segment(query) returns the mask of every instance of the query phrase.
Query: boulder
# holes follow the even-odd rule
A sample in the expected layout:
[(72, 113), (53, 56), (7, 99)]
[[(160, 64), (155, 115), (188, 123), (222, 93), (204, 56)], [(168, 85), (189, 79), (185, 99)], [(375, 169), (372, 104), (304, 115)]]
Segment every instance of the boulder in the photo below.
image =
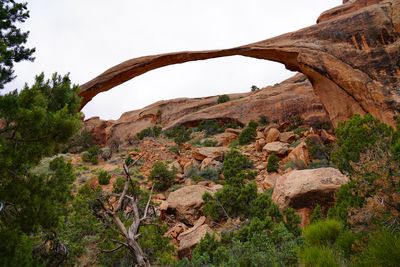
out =
[(264, 138), (263, 138), (256, 140), (255, 145), (255, 150), (258, 152), (262, 152), (263, 147), (266, 145), (266, 142)]
[(326, 130), (322, 129), (321, 132), (320, 136), (321, 136), (322, 141), (327, 142), (335, 142), (336, 140), (336, 139), (333, 135), (329, 134)]
[(280, 133), (278, 129), (274, 128), (270, 128), (266, 133), (265, 138), (266, 143), (269, 143), (274, 142), (278, 140), (279, 140)]
[(279, 141), (282, 142), (286, 143), (290, 143), (296, 140), (296, 134), (295, 136), (294, 132), (290, 131), (288, 132), (286, 132), (280, 133), (279, 137)]
[(265, 137), (263, 132), (259, 131), (257, 131), (256, 136), (256, 140), (257, 140), (261, 139)]
[(288, 161), (292, 161), (296, 163), (297, 164), (302, 164), (305, 168), (310, 163), (310, 159), (306, 143), (303, 141), (292, 150), (289, 154), (287, 158)]
[(209, 158), (220, 161), (223, 161), (225, 153), (229, 152), (229, 148), (225, 147), (198, 147), (200, 148), (195, 148), (192, 152), (193, 158), (197, 160), (202, 161), (206, 158)]
[(226, 132), (218, 134), (217, 134), (213, 136), (213, 139), (217, 142), (217, 146), (227, 146), (235, 140), (237, 139), (238, 135), (234, 133)]
[(263, 148), (263, 151), (267, 152), (268, 154), (270, 153), (274, 153), (278, 155), (284, 155), (288, 151), (289, 147), (287, 143), (283, 143), (278, 141), (276, 142), (267, 143)]
[(193, 250), (198, 243), (204, 238), (207, 233), (212, 234), (213, 230), (206, 224), (204, 224), (198, 227), (194, 227), (185, 232), (181, 234), (180, 234), (178, 238), (179, 242), (178, 254), (179, 258), (183, 258), (186, 257), (190, 258)]
[(240, 129), (230, 128), (226, 128), (225, 131), (227, 133), (232, 133), (238, 135), (243, 131)]
[(282, 209), (283, 209), (289, 206), (298, 209), (306, 207), (313, 207), (317, 204), (324, 206), (330, 206), (334, 201), (334, 194), (342, 185), (348, 183), (348, 178), (335, 168), (327, 167), (329, 168), (324, 168), (301, 170), (294, 170), (288, 173), (284, 174), (281, 178), (277, 178), (272, 197), (273, 201)]
[(213, 168), (218, 169), (222, 168), (222, 163), (213, 159), (209, 158), (205, 158), (202, 162), (200, 166), (200, 170), (203, 170), (207, 168)]
[(170, 193), (167, 199), (168, 205), (168, 212), (175, 213), (177, 220), (189, 225), (193, 225), (196, 220), (202, 215), (203, 198), (202, 198), (205, 193), (215, 194), (213, 193), (217, 192), (209, 188), (204, 186), (198, 185), (192, 185), (188, 186), (185, 186)]
[(178, 161), (176, 161), (172, 162), (170, 165), (169, 163), (169, 168), (170, 170), (174, 170), (175, 169), (178, 174), (179, 174), (183, 173), (183, 169)]
[(193, 159), (193, 160), (190, 161), (185, 164), (183, 170), (184, 176), (186, 177), (190, 176), (190, 171), (191, 173), (192, 169), (196, 169), (198, 170), (200, 165), (197, 161)]
[(184, 224), (182, 223), (178, 223), (175, 225), (167, 231), (164, 235), (164, 237), (171, 237), (169, 238), (177, 239), (180, 234), (188, 230), (189, 228)]

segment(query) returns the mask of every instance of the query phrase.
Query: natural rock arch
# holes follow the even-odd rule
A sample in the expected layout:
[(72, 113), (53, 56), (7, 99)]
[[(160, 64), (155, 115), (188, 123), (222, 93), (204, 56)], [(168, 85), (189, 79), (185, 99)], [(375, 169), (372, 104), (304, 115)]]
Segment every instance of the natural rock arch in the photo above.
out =
[(126, 61), (109, 69), (97, 77), (81, 86), (82, 106), (86, 104), (96, 95), (144, 73), (160, 67), (192, 61), (237, 55), (279, 62), (285, 65), (287, 69), (304, 73), (312, 83), (315, 92), (320, 98), (334, 124), (349, 117), (355, 113), (370, 113), (382, 121), (393, 126), (395, 122), (395, 116), (400, 109), (400, 0), (357, 0), (347, 2), (340, 6), (325, 12), (318, 18), (318, 24), (290, 33), (255, 43), (229, 49), (202, 51), (189, 51), (141, 57)]

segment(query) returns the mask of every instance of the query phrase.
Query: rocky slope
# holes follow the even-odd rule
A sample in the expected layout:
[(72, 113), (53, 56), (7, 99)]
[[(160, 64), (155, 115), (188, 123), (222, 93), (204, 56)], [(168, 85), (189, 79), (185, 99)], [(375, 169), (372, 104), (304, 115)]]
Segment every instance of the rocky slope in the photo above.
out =
[(315, 93), (319, 96), (328, 113), (331, 120), (334, 124), (349, 117), (355, 113), (370, 113), (382, 121), (391, 125), (395, 124), (394, 116), (398, 113), (400, 101), (398, 86), (400, 79), (400, 41), (399, 37), (400, 29), (400, 0), (355, 0), (345, 1), (343, 5), (325, 12), (319, 17), (316, 25), (259, 42), (230, 49), (194, 52), (182, 52), (142, 57), (126, 61), (106, 71), (97, 77), (81, 86), (81, 95), (83, 99), (83, 106), (97, 94), (106, 91), (126, 81), (153, 69), (169, 65), (191, 61), (236, 55), (272, 60), (284, 64), (287, 69), (301, 72), (306, 75), (311, 82)]
[(199, 122), (210, 119), (214, 119), (224, 121), (233, 121), (243, 125), (247, 124), (251, 120), (259, 120), (260, 116), (267, 116), (272, 121), (284, 122), (295, 116), (300, 116), (306, 123), (311, 124), (316, 121), (323, 122), (329, 121), (329, 117), (320, 100), (314, 93), (311, 85), (304, 75), (298, 74), (293, 77), (279, 84), (273, 86), (269, 86), (257, 91), (246, 93), (229, 95), (231, 100), (227, 102), (219, 104), (217, 102), (218, 96), (202, 98), (184, 98), (162, 101), (153, 104), (142, 109), (124, 113), (117, 121), (104, 121), (97, 117), (89, 119), (85, 121), (85, 126), (95, 135), (98, 142), (104, 144), (111, 140), (118, 139), (124, 142), (135, 135), (140, 131), (148, 127), (158, 125), (166, 129), (179, 125), (185, 125), (196, 126)]

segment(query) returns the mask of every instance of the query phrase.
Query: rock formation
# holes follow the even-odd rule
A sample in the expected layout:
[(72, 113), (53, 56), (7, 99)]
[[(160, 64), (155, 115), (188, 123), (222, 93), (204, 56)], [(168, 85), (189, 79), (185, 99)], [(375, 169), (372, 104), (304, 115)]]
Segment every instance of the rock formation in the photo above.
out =
[[(220, 104), (217, 103), (217, 96), (201, 98), (182, 98), (157, 102), (142, 109), (124, 113), (117, 121), (103, 121), (96, 117), (85, 121), (85, 125), (87, 129), (94, 133), (99, 143), (103, 144), (112, 139), (116, 139), (127, 140), (143, 129), (157, 124), (166, 129), (182, 124), (193, 126), (204, 120), (211, 119), (215, 119), (225, 121), (233, 121), (245, 125), (251, 120), (258, 120), (261, 115), (267, 116), (272, 120), (284, 121), (290, 116), (299, 115), (305, 122), (322, 121), (329, 121), (329, 118), (320, 100), (314, 93), (311, 84), (304, 75), (298, 74), (282, 83), (264, 88), (255, 92), (230, 95), (231, 101)], [(232, 135), (237, 135), (237, 130), (232, 130)], [(231, 140), (236, 138), (231, 135)]]
[(355, 0), (345, 2), (340, 6), (325, 12), (318, 18), (316, 25), (259, 42), (229, 49), (193, 52), (181, 52), (141, 57), (126, 61), (112, 68), (90, 81), (82, 85), (80, 94), (83, 98), (83, 106), (97, 94), (108, 90), (126, 81), (151, 70), (165, 66), (191, 61), (237, 55), (275, 61), (284, 64), (288, 70), (303, 72), (312, 83), (315, 92), (320, 98), (329, 114), (330, 119), (334, 124), (349, 117), (355, 113), (370, 113), (383, 122), (394, 125), (394, 117), (400, 109), (400, 91), (398, 85), (400, 81), (400, 42), (399, 38), (400, 28), (400, 0)]
[(324, 168), (301, 170), (295, 170), (287, 173), (278, 179), (276, 181), (272, 197), (273, 201), (282, 209), (286, 208), (289, 206), (296, 209), (305, 208), (313, 208), (316, 204), (320, 204), (322, 206), (330, 206), (334, 201), (334, 194), (342, 185), (347, 183), (348, 179), (345, 175), (341, 174), (339, 170), (331, 167)]

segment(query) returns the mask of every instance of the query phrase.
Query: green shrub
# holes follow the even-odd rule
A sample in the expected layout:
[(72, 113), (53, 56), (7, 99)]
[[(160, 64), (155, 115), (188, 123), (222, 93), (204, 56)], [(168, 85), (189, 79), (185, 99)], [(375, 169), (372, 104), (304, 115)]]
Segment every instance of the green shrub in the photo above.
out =
[(179, 155), (180, 153), (180, 147), (177, 145), (169, 147), (169, 151), (175, 154)]
[(295, 209), (288, 207), (290, 208), (286, 208), (283, 213), (285, 220), (285, 225), (286, 227), (293, 235), (298, 236), (301, 234), (301, 230), (299, 226), (301, 221), (300, 217), (297, 213)]
[(95, 165), (96, 164), (98, 164), (98, 156), (100, 152), (100, 148), (96, 145), (97, 146), (93, 146), (86, 151), (81, 154), (81, 157), (84, 162), (89, 162)]
[(144, 129), (138, 133), (137, 133), (136, 137), (140, 140), (142, 140), (146, 137), (154, 137), (154, 138), (158, 137), (161, 133), (162, 128), (158, 126), (153, 126), (155, 127), (149, 127)]
[(218, 133), (222, 133), (224, 131), (224, 127), (216, 120), (204, 120), (198, 125), (197, 130), (198, 131), (204, 131), (207, 137), (208, 136), (214, 135)]
[(259, 90), (261, 89), (256, 86), (257, 85), (252, 85), (251, 88), (251, 92), (254, 92)]
[(311, 247), (307, 247), (300, 251), (298, 257), (299, 255), (300, 266), (311, 267), (336, 267), (340, 266), (337, 261), (337, 257), (335, 256), (334, 252), (331, 248), (327, 247), (317, 247), (313, 246)]
[(277, 172), (279, 168), (279, 162), (280, 160), (278, 156), (274, 153), (273, 153), (269, 155), (267, 163), (267, 171), (270, 172)]
[(95, 145), (95, 139), (91, 132), (85, 129), (82, 129), (82, 130), (76, 133), (69, 141), (66, 146), (67, 146), (67, 150), (73, 150), (76, 152), (81, 152)]
[(98, 178), (98, 183), (101, 185), (108, 185), (110, 181), (111, 177), (111, 175), (107, 172), (103, 170), (102, 169), (99, 173)]
[(126, 166), (130, 166), (134, 161), (130, 155), (128, 155), (128, 156), (125, 160), (125, 164)]
[(217, 141), (209, 139), (205, 139), (202, 143), (203, 146), (206, 147), (215, 147), (217, 145)]
[(303, 230), (303, 236), (306, 244), (310, 246), (323, 246), (332, 245), (336, 240), (343, 229), (343, 226), (341, 222), (334, 220), (326, 220), (324, 221), (318, 221), (315, 223), (311, 224)]
[(192, 130), (182, 125), (180, 125), (168, 130), (163, 132), (165, 136), (172, 139), (179, 145), (186, 142), (190, 140), (190, 136), (192, 132)]
[(153, 166), (149, 177), (154, 183), (154, 189), (162, 191), (168, 189), (173, 183), (175, 176), (175, 171), (170, 171), (164, 163), (160, 161), (157, 161)]
[(254, 141), (255, 141), (257, 128), (257, 123), (253, 121), (250, 121), (248, 124), (242, 131), (239, 135), (238, 138), (239, 144), (242, 145), (248, 144)]
[(358, 238), (359, 240), (359, 236), (358, 235), (353, 233), (350, 231), (343, 231), (338, 237), (334, 245), (335, 248), (340, 251), (343, 256), (347, 258), (353, 253), (353, 245)]
[(323, 219), (324, 217), (323, 215), (321, 206), (318, 203), (314, 208), (311, 214), (310, 219), (310, 223), (314, 223)]
[(260, 125), (265, 126), (269, 124), (270, 122), (270, 120), (268, 116), (262, 115), (259, 117), (259, 121), (258, 121)]
[(250, 183), (241, 187), (239, 187), (232, 185), (224, 185), (223, 189), (219, 191), (213, 196), (206, 194), (203, 197), (204, 203), (204, 215), (211, 217), (215, 221), (219, 221), (227, 217), (237, 217), (239, 216), (244, 217), (248, 217), (251, 213), (251, 209), (248, 208), (251, 207), (251, 203), (257, 198), (257, 188), (254, 183)]
[(289, 160), (284, 164), (283, 169), (286, 170), (290, 168), (293, 169), (301, 170), (306, 168), (306, 166), (303, 160)]
[(230, 101), (230, 97), (227, 95), (220, 95), (218, 98), (217, 103), (219, 104), (224, 103)]
[(400, 236), (399, 232), (391, 232), (386, 229), (381, 229), (375, 232), (370, 236), (366, 247), (359, 257), (356, 266), (383, 266), (392, 267), (399, 266), (400, 260)]
[(238, 150), (233, 150), (232, 148), (226, 155), (223, 164), (223, 173), (226, 180), (229, 181), (229, 179), (234, 177), (243, 171), (249, 169), (253, 167), (253, 164), (251, 160), (250, 160), (245, 156), (241, 154)]
[(202, 170), (198, 173), (199, 176), (206, 180), (211, 180), (215, 181), (218, 180), (219, 176), (219, 172), (214, 168), (209, 167)]
[(379, 140), (392, 135), (392, 131), (390, 127), (380, 122), (369, 114), (365, 115), (366, 116), (354, 115), (349, 121), (340, 123), (334, 132), (337, 138), (338, 147), (332, 154), (332, 161), (338, 166), (341, 171), (352, 172), (351, 162), (359, 162), (361, 153), (372, 146)]

